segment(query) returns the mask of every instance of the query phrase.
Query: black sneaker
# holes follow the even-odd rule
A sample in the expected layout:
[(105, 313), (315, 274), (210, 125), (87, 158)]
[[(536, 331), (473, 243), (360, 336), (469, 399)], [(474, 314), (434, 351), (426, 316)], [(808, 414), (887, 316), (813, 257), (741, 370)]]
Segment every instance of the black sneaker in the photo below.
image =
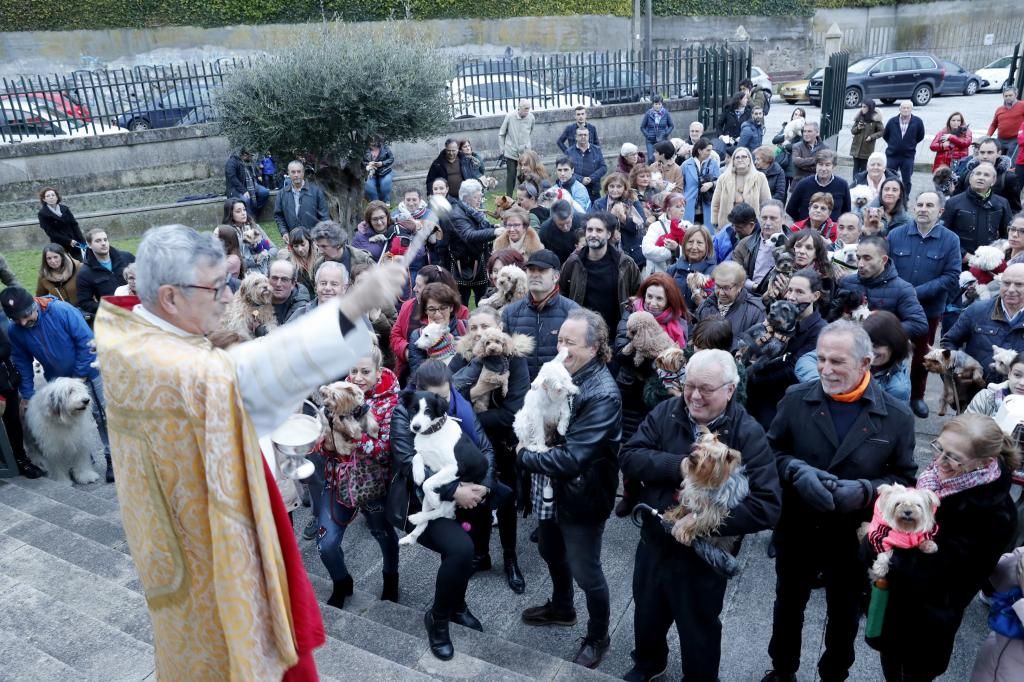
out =
[(557, 609), (549, 600), (544, 605), (528, 608), (522, 612), (521, 619), (524, 624), (535, 626), (545, 626), (552, 625), (571, 626), (575, 625), (577, 621), (576, 612), (574, 608), (566, 610)]
[(761, 682), (798, 682), (795, 673), (781, 673), (774, 670), (769, 670), (761, 680)]
[(602, 638), (596, 639), (588, 637), (584, 639), (576, 655), (572, 661), (576, 664), (591, 669), (596, 669), (599, 665), (610, 647), (610, 637), (606, 635)]
[(632, 668), (624, 675), (622, 679), (628, 682), (653, 682), (660, 679), (667, 672), (667, 663), (660, 671), (654, 674), (649, 674), (645, 672), (637, 665)]
[(307, 523), (302, 532), (302, 537), (306, 540), (313, 540), (316, 536), (319, 529), (319, 525), (317, 519), (313, 516)]

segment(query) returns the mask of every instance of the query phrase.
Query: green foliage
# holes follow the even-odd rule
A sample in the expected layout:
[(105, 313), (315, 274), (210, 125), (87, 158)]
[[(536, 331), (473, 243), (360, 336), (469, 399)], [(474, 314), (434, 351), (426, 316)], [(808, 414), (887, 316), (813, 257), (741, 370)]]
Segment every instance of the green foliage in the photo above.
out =
[(420, 139), (441, 133), (450, 119), (446, 84), (453, 72), (450, 59), (413, 34), (399, 35), (395, 32), (340, 27), (315, 30), (290, 50), (251, 69), (233, 71), (218, 101), (222, 119), (215, 125), (235, 148), (270, 149), (287, 158), (296, 151), (308, 151), (312, 156), (358, 164), (372, 139), (379, 138), (389, 142)]
[[(625, 17), (632, 16), (632, 0), (523, 0), (516, 2), (505, 0), (322, 0), (293, 0), (287, 3), (276, 0), (93, 0), (70, 7), (64, 0), (0, 0), (0, 31), (142, 28), (179, 25), (212, 26), (248, 24), (312, 22), (323, 20), (364, 21), (391, 19), (504, 18), (519, 16), (611, 15)], [(898, 0), (654, 0), (655, 14), (663, 16), (809, 15), (812, 7), (867, 6), (893, 4)]]
[(911, 4), (919, 4), (932, 1), (934, 0), (810, 0), (814, 7), (819, 8), (833, 9), (852, 8), (867, 8)]

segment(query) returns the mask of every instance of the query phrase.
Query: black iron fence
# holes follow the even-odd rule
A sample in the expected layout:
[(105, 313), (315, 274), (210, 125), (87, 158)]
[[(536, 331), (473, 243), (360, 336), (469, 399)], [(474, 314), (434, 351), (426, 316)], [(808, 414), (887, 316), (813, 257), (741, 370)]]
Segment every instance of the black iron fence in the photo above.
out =
[[(502, 59), (463, 59), (456, 62), (454, 78), (447, 85), (452, 119), (501, 114), (515, 109), (520, 100), (528, 100), (534, 110), (557, 109), (649, 100), (655, 93), (670, 99), (697, 95), (701, 87), (716, 110), (750, 71), (750, 51), (692, 46), (660, 49), (648, 52), (622, 51), (543, 55)], [(201, 123), (217, 118), (216, 98), (226, 75), (235, 69), (254, 68), (254, 59), (225, 59), (217, 61), (169, 66), (139, 66), (134, 68), (81, 70), (66, 74), (42, 75), (0, 79), (0, 144), (61, 136), (75, 137)]]

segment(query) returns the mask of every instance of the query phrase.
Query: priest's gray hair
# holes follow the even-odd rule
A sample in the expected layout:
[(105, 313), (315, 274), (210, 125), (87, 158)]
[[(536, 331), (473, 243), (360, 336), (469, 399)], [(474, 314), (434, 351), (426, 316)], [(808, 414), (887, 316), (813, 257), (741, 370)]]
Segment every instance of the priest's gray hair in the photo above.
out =
[(739, 382), (738, 370), (733, 356), (726, 351), (719, 349), (704, 349), (696, 352), (687, 363), (686, 367), (688, 374), (691, 370), (716, 366), (720, 369), (723, 382), (736, 386)]
[(185, 225), (173, 224), (155, 227), (147, 230), (139, 246), (136, 261), (136, 291), (141, 301), (148, 306), (157, 306), (158, 289), (164, 285), (182, 286), (196, 284), (196, 268), (202, 266), (217, 266), (224, 261), (225, 255), (221, 242), (210, 232), (199, 232)]

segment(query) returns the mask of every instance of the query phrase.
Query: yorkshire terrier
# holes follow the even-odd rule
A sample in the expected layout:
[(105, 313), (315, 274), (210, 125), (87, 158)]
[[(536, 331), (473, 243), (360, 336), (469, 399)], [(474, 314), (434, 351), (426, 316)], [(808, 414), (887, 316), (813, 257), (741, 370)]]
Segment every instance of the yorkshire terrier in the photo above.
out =
[(934, 538), (938, 530), (935, 515), (939, 502), (938, 496), (930, 490), (911, 488), (898, 484), (884, 484), (879, 487), (871, 523), (862, 525), (859, 534), (867, 539), (869, 545), (878, 554), (869, 571), (871, 579), (876, 580), (887, 575), (894, 548), (917, 549), (924, 553), (931, 554), (939, 550)]
[(983, 370), (979, 362), (963, 351), (937, 348), (926, 353), (923, 359), (923, 365), (927, 372), (940, 374), (943, 382), (943, 394), (938, 415), (945, 416), (947, 405), (962, 414), (974, 396), (985, 386)]
[(354, 384), (344, 381), (340, 381), (319, 387), (319, 392), (323, 408), (323, 415), (329, 428), (324, 430), (326, 448), (342, 454), (350, 454), (365, 433), (375, 439), (379, 434), (379, 425), (369, 410), (365, 409), (365, 402), (363, 391)]

